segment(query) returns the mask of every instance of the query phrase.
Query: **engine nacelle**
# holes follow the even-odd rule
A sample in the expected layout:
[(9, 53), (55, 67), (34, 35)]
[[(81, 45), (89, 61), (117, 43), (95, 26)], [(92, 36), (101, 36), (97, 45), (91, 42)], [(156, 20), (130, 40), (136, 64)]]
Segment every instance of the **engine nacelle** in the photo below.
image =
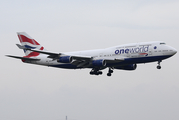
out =
[(93, 66), (100, 67), (106, 66), (106, 61), (102, 59), (98, 60), (93, 60), (92, 63)]
[(116, 69), (129, 70), (134, 70), (138, 67), (137, 66), (136, 64), (130, 64), (132, 65), (127, 65), (123, 66), (113, 67)]
[(72, 57), (70, 56), (61, 56), (63, 57), (59, 57), (59, 60), (58, 58), (57, 62), (66, 63), (71, 63), (72, 61)]

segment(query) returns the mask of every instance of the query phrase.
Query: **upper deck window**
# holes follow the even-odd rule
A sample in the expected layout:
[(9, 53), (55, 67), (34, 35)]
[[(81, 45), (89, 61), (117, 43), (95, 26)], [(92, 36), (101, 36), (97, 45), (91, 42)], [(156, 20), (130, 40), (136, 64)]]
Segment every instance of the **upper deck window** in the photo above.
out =
[(160, 45), (165, 45), (165, 43), (160, 43)]

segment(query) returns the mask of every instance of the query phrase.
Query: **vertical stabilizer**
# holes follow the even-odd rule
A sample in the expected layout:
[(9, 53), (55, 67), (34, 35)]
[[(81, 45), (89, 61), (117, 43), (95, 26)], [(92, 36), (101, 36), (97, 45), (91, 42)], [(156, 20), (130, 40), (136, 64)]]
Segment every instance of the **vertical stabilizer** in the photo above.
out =
[[(18, 37), (20, 41), (21, 45), (27, 48), (40, 50), (44, 50), (44, 47), (42, 46), (36, 41), (26, 33), (24, 32), (17, 32)], [(39, 55), (41, 53), (33, 52), (28, 50), (24, 50), (24, 52), (26, 56), (24, 57), (35, 57)]]

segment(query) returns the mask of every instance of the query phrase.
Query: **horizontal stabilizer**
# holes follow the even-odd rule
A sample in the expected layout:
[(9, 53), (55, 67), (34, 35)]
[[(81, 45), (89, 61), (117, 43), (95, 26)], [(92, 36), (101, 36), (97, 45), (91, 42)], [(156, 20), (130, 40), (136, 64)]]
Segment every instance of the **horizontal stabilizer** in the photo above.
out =
[(18, 44), (15, 45), (17, 45), (19, 49), (29, 49), (25, 47)]
[(31, 51), (40, 53), (44, 54), (49, 55), (48, 58), (56, 58), (60, 55), (62, 54), (60, 53), (54, 53), (46, 51), (45, 51), (34, 49), (27, 48), (18, 44), (16, 44), (20, 50), (21, 49), (30, 50)]
[(8, 57), (17, 58), (17, 59), (28, 60), (35, 61), (39, 61), (41, 59), (30, 58), (22, 57), (9, 55), (5, 55)]

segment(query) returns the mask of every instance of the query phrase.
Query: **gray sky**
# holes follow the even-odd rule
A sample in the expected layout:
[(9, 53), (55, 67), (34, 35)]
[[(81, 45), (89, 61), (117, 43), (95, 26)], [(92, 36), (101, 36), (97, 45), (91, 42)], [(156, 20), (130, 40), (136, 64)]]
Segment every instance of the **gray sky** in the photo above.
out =
[(23, 52), (17, 48), (15, 44), (19, 42), (16, 32), (26, 32), (47, 49), (56, 52), (63, 52), (83, 50), (103, 48), (129, 43), (151, 41), (164, 41), (169, 45), (179, 50), (179, 2), (175, 0), (130, 0), (126, 1), (122, 0), (92, 0), (88, 1), (84, 0), (53, 0), (49, 1), (39, 0), (0, 0), (0, 36), (1, 46), (0, 57), (1, 61), (0, 84), (0, 120), (65, 120), (66, 114), (70, 120), (149, 120), (179, 120), (179, 76), (178, 72), (179, 62), (179, 58), (178, 54), (162, 62), (162, 70), (156, 70), (157, 63), (142, 64), (134, 71), (129, 71), (115, 70), (111, 78), (106, 76), (107, 68), (102, 76), (89, 76), (90, 69), (78, 70), (68, 70), (25, 64), (18, 60), (5, 57), (6, 54), (24, 56)]

